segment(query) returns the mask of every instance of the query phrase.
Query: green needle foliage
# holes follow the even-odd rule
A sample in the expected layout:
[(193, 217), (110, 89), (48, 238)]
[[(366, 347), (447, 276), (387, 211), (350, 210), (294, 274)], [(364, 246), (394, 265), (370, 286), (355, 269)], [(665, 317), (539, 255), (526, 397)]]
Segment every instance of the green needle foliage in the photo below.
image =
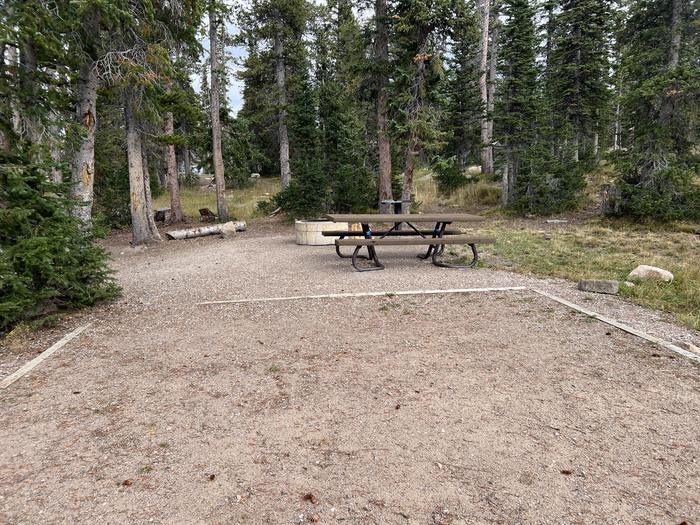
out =
[(23, 162), (21, 158), (4, 156), (0, 169), (0, 332), (7, 330), (17, 322), (59, 309), (82, 307), (119, 296), (119, 289), (113, 280), (107, 267), (107, 253), (93, 243), (90, 235), (80, 231), (78, 221), (70, 213), (72, 203), (60, 195), (66, 188), (48, 182), (47, 170), (40, 165)]

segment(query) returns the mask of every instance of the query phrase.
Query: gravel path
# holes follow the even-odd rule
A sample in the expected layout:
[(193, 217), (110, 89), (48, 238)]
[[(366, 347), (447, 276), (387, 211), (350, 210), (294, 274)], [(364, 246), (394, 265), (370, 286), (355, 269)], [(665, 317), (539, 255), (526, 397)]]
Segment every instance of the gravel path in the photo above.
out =
[(700, 519), (700, 366), (528, 291), (471, 295), (382, 297), (197, 306), (202, 301), (351, 292), (511, 286), (537, 287), (666, 339), (700, 342), (696, 333), (673, 325), (664, 315), (608, 297), (582, 294), (570, 283), (481, 269), (472, 271), (440, 269), (411, 257), (415, 250), (397, 249), (383, 257), (387, 270), (361, 274), (333, 254), (333, 247), (296, 247), (288, 228), (264, 224), (231, 240), (206, 238), (132, 251), (125, 236), (113, 237), (109, 246), (125, 295), (119, 302), (74, 315), (60, 329), (97, 321), (84, 335), (0, 395), (0, 523), (379, 523), (383, 524), (532, 523), (690, 523)]

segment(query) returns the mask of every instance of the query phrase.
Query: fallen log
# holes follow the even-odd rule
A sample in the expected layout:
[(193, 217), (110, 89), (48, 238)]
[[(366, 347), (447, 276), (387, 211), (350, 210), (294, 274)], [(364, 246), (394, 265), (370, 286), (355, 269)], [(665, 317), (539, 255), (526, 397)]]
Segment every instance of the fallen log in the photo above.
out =
[(246, 231), (246, 223), (243, 221), (231, 221), (226, 223), (199, 227), (190, 229), (174, 230), (166, 233), (166, 237), (170, 240), (180, 240), (212, 235), (221, 234), (226, 237), (237, 231)]

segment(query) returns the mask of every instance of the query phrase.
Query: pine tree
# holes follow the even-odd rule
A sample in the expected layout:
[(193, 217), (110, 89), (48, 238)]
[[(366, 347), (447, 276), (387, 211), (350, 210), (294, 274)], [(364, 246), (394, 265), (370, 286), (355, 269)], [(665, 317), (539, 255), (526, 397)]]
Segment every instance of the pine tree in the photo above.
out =
[(446, 102), (444, 114), (443, 125), (449, 139), (443, 154), (446, 158), (455, 157), (460, 170), (471, 164), (480, 162), (479, 152), (481, 147), (479, 132), (479, 119), (481, 115), (481, 101), (479, 95), (479, 71), (475, 58), (477, 54), (479, 30), (477, 17), (464, 0), (459, 0), (456, 5), (455, 17), (450, 32), (450, 54), (448, 60), (444, 96)]
[[(547, 93), (555, 115), (554, 126), (559, 131), (557, 138), (560, 142), (571, 142), (571, 152), (576, 163), (581, 159), (595, 160), (598, 156), (599, 140), (607, 126), (610, 96), (609, 83), (609, 59), (610, 33), (613, 19), (610, 0), (561, 0), (548, 41), (548, 57), (546, 77), (549, 84)], [(553, 8), (547, 4), (551, 18)]]
[(700, 38), (696, 27), (699, 13), (697, 4), (674, 0), (636, 0), (630, 7), (629, 17), (620, 36), (621, 54), (621, 81), (625, 87), (622, 99), (623, 128), (630, 130), (626, 143), (627, 151), (617, 156), (616, 164), (620, 174), (619, 181), (620, 197), (617, 207), (619, 213), (639, 218), (649, 217), (664, 220), (700, 217), (700, 191), (696, 182), (698, 173), (697, 132), (700, 125), (700, 68), (697, 59), (700, 48)]

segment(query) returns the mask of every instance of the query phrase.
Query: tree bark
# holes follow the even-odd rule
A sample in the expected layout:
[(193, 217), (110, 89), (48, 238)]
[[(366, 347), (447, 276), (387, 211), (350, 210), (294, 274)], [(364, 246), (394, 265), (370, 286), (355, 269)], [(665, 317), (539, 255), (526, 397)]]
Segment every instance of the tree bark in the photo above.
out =
[(212, 152), (216, 190), (217, 209), (220, 220), (224, 222), (228, 220), (228, 210), (225, 198), (225, 187), (224, 170), (222, 154), (220, 114), (219, 87), (219, 83), (218, 76), (219, 72), (217, 30), (218, 22), (216, 12), (213, 3), (209, 10), (210, 63), (211, 72), (210, 75), (210, 104), (212, 127)]
[(169, 231), (165, 235), (170, 240), (181, 240), (211, 235), (220, 234), (224, 231), (225, 227), (228, 229), (238, 231), (245, 231), (247, 227), (245, 221), (236, 221), (234, 222), (204, 226), (190, 229), (176, 230)]
[[(21, 40), (20, 44), (19, 63), (19, 75), (22, 103), (22, 107), (27, 108), (31, 108), (35, 102), (36, 95), (37, 58), (33, 40), (27, 38)], [(31, 144), (39, 144), (41, 135), (39, 123), (34, 115), (31, 111), (22, 111), (21, 122), (21, 130)]]
[(74, 213), (82, 222), (86, 226), (90, 225), (93, 200), (95, 135), (97, 123), (96, 118), (96, 104), (98, 81), (97, 72), (93, 61), (89, 60), (81, 64), (77, 88), (78, 98), (76, 108), (76, 117), (78, 124), (83, 129), (82, 140), (73, 158), (72, 167), (72, 196), (79, 204), (75, 209)]
[(283, 42), (280, 28), (278, 28), (274, 41), (274, 51), (276, 59), (276, 81), (278, 93), (278, 124), (279, 146), (281, 188), (284, 189), (289, 185), (291, 178), (289, 155), (289, 143), (287, 126), (286, 122), (287, 116), (286, 73)]
[(491, 173), (492, 167), (489, 159), (488, 114), (487, 61), (488, 61), (490, 10), (490, 0), (481, 0), (479, 5), (481, 30), (479, 56), (479, 84), (482, 107), (482, 115), (480, 119), (481, 137), (481, 173)]
[(130, 195), (130, 205), (132, 224), (132, 247), (161, 241), (151, 209), (150, 196), (150, 184), (147, 178), (147, 172), (144, 168), (142, 145), (134, 113), (134, 87), (128, 87), (125, 94), (125, 118)]
[[(178, 223), (183, 221), (184, 219), (179, 192), (179, 186), (175, 146), (172, 142), (167, 145), (167, 177), (170, 195), (170, 206), (171, 210), (169, 223)], [(165, 116), (165, 134), (171, 137), (174, 133), (174, 118), (172, 112), (167, 112)]]
[(376, 0), (375, 5), (376, 37), (375, 46), (376, 65), (378, 69), (376, 78), (377, 86), (377, 121), (378, 143), (379, 169), (378, 179), (379, 185), (379, 209), (381, 213), (393, 213), (394, 207), (390, 204), (383, 204), (382, 201), (393, 200), (392, 187), (391, 146), (388, 130), (388, 118), (387, 113), (388, 97), (387, 93), (388, 77), (387, 70), (389, 54), (388, 47), (387, 6), (387, 0)]
[(677, 67), (679, 63), (681, 43), (681, 27), (682, 5), (682, 0), (672, 0), (671, 27), (671, 42), (669, 50), (669, 55), (668, 64), (670, 69)]
[[(492, 26), (489, 69), (489, 80), (487, 88), (487, 112), (486, 121), (487, 125), (486, 130), (486, 146), (484, 150), (485, 154), (482, 160), (482, 173), (486, 167), (486, 173), (494, 173), (494, 163), (493, 132), (494, 123), (493, 114), (495, 102), (496, 75), (497, 71), (498, 49), (498, 42), (500, 30), (500, 25), (497, 18), (498, 14), (494, 7), (494, 22)], [(484, 165), (483, 160), (487, 160)]]

